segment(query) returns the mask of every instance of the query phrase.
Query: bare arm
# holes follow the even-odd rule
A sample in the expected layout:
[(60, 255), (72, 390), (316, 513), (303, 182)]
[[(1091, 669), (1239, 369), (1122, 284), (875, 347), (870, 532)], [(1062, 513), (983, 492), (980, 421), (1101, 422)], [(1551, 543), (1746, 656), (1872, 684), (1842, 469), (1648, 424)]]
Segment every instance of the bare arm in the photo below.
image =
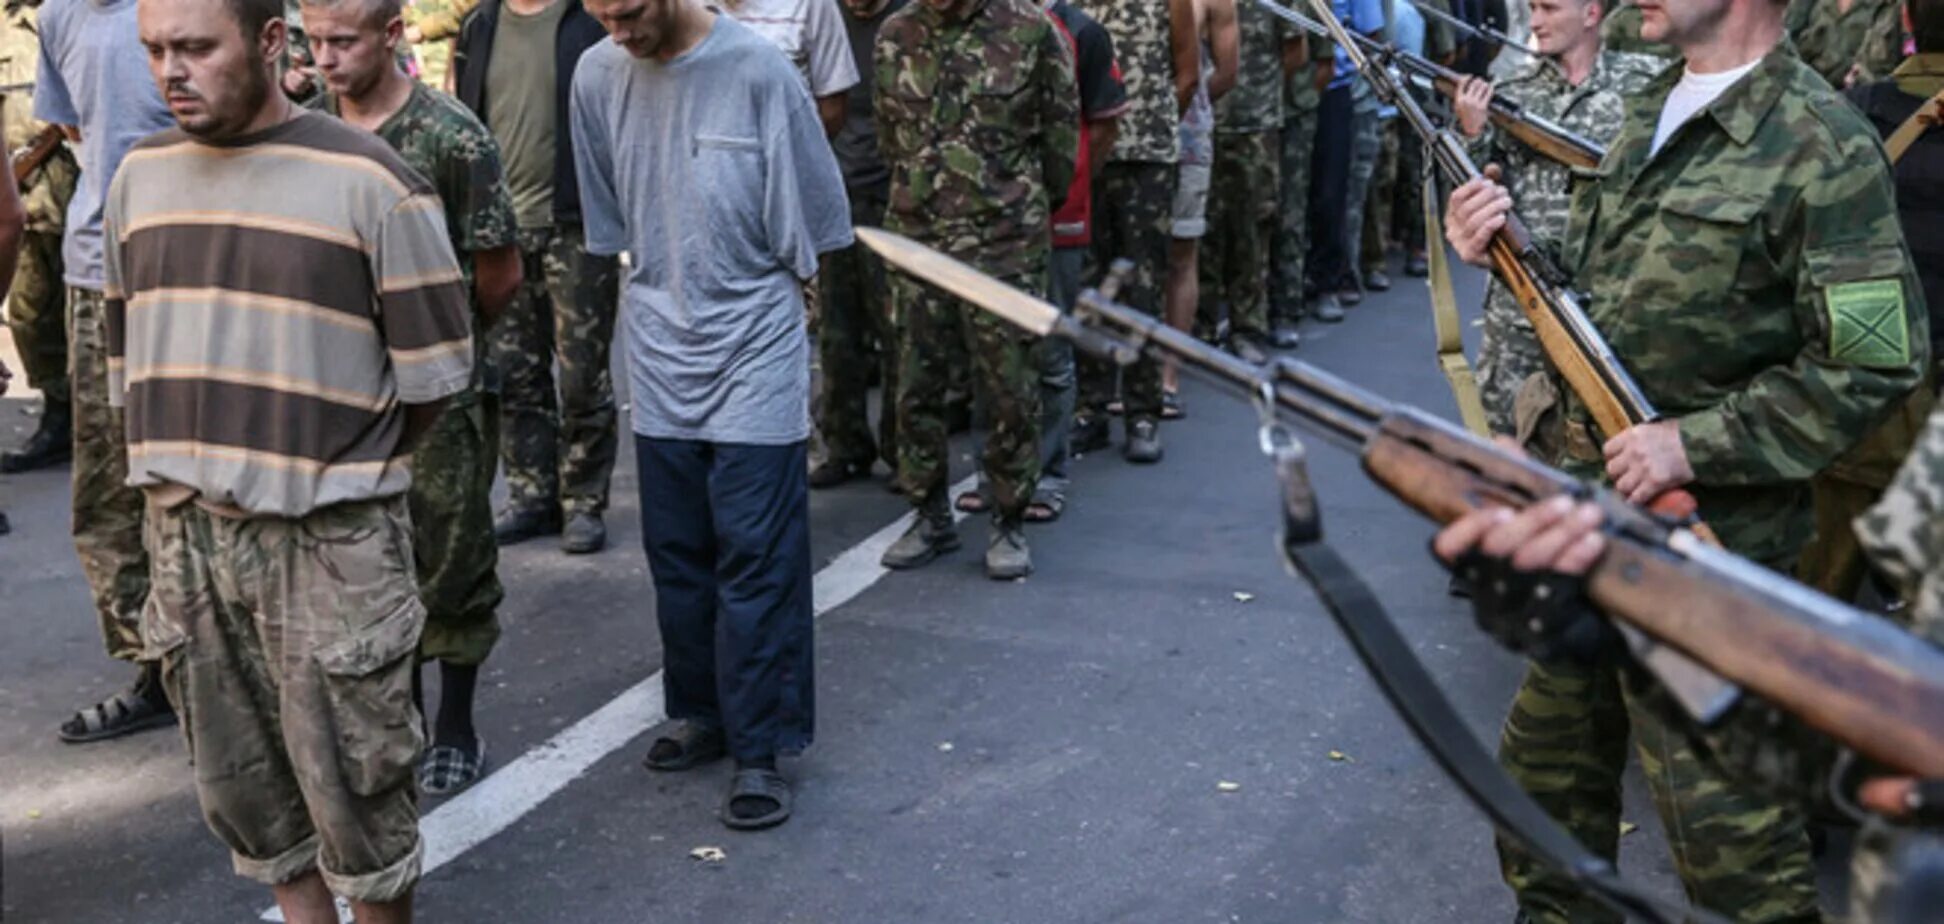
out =
[(494, 327), (515, 296), (524, 279), (518, 246), (509, 245), (472, 253), (474, 272), (474, 296), (481, 323), (479, 333)]
[(1304, 36), (1298, 35), (1284, 40), (1281, 51), (1281, 65), (1285, 79), (1292, 76), (1308, 62), (1308, 47)]
[(842, 128), (847, 118), (848, 106), (848, 91), (829, 95), (816, 99), (820, 121), (824, 128), (827, 138), (834, 138)]
[(1109, 118), (1088, 122), (1087, 127), (1089, 135), (1089, 150), (1095, 153), (1096, 160), (1104, 159), (1105, 153), (1112, 150), (1118, 138), (1118, 118)]
[(1171, 50), (1174, 67), (1174, 81), (1179, 111), (1185, 112), (1192, 102), (1199, 78), (1200, 66), (1199, 38), (1196, 23), (1195, 0), (1169, 0)]
[[(1211, 102), (1218, 100), (1234, 88), (1239, 78), (1239, 20), (1235, 5), (1238, 0), (1203, 0), (1207, 5), (1208, 19), (1207, 23), (1214, 68), (1209, 80), (1208, 90)], [(1241, 0), (1248, 3), (1254, 0)]]

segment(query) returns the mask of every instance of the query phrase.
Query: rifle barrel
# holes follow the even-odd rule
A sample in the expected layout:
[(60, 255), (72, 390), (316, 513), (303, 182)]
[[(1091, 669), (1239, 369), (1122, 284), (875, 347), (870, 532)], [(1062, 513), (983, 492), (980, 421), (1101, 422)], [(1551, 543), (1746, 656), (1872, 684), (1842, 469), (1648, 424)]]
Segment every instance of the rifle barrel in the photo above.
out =
[(1513, 50), (1529, 58), (1545, 61), (1541, 55), (1500, 31), (1484, 26), (1469, 23), (1446, 12), (1430, 6), (1418, 0), (1411, 0), (1412, 4), (1423, 14), (1429, 16), (1469, 37), (1489, 41), (1504, 48)]

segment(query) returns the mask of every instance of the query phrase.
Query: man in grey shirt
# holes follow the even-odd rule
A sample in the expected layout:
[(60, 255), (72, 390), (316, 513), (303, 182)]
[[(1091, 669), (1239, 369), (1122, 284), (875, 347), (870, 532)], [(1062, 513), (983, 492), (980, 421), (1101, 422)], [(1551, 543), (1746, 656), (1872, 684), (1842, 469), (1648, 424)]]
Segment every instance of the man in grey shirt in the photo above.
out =
[[(103, 285), (102, 221), (104, 196), (125, 154), (137, 140), (175, 124), (147, 67), (147, 55), (136, 30), (136, 0), (49, 0), (39, 9), (40, 55), (34, 103), (36, 119), (68, 127), (78, 139), (82, 172), (68, 208), (63, 254), (66, 275), (73, 416), (72, 533), (110, 657), (138, 663), (143, 648), (139, 627), (149, 588), (149, 561), (143, 545), (144, 502), (140, 493), (127, 485), (126, 441), (120, 412), (110, 407)], [(102, 740), (174, 722), (174, 714), (160, 688), (157, 667), (142, 661), (134, 686), (76, 712), (58, 729), (62, 739), (72, 743)]]
[(812, 584), (807, 530), (808, 342), (804, 325), (803, 284), (816, 274), (819, 255), (852, 243), (844, 184), (811, 98), (788, 59), (748, 28), (691, 0), (590, 0), (586, 8), (614, 39), (588, 50), (574, 75), (571, 122), (587, 247), (596, 254), (629, 253), (632, 268), (623, 288), (621, 327), (629, 362), (644, 544), (655, 583), (669, 725), (658, 731), (645, 762), (653, 770), (681, 771), (729, 753), (738, 765), (720, 817), (732, 828), (766, 828), (789, 818), (790, 786), (776, 771), (776, 756), (806, 747), (813, 733)]

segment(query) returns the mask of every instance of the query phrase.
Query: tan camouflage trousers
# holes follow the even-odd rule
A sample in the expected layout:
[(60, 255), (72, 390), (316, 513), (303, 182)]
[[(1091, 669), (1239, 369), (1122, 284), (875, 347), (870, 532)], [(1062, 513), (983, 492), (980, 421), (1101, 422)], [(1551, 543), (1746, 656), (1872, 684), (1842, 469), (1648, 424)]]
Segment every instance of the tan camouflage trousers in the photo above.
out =
[[(875, 432), (869, 423), (868, 398), (872, 370), (877, 369), (884, 396), (896, 396), (898, 338), (893, 326), (883, 261), (861, 243), (826, 255), (818, 276), (823, 300), (816, 340), (823, 380), (815, 404), (817, 428), (830, 461), (867, 465), (879, 457), (893, 470), (897, 468), (895, 397), (884, 402)], [(853, 199), (853, 221), (874, 226), (881, 221), (884, 204)]]
[[(973, 389), (989, 420), (980, 467), (996, 521), (1016, 525), (1021, 523), (1039, 479), (1038, 418), (1040, 372), (1033, 338), (1004, 321), (899, 273), (889, 280), (893, 311), (900, 321), (896, 402), (898, 437), (898, 485), (909, 500), (922, 510), (943, 507), (948, 481), (949, 459), (947, 405), (956, 360), (969, 363)], [(1028, 276), (1002, 276), (1002, 281), (1033, 294), (1046, 291), (1045, 272)]]
[(70, 380), (73, 388), (72, 536), (90, 588), (108, 655), (119, 660), (136, 661), (141, 651), (139, 622), (149, 591), (149, 560), (143, 544), (143, 499), (140, 492), (127, 486), (126, 434), (121, 410), (109, 406), (105, 314), (101, 292), (69, 287)]
[[(1500, 761), (1509, 774), (1582, 844), (1610, 861), (1616, 859), (1622, 818), (1622, 782), (1630, 733), (1689, 900), (1744, 924), (1810, 924), (1821, 921), (1808, 840), (1800, 813), (1732, 777), (1698, 751), (1680, 730), (1670, 728), (1659, 710), (1626, 688), (1617, 666), (1531, 662), (1501, 736)], [(1619, 924), (1622, 918), (1591, 900), (1567, 880), (1537, 862), (1513, 841), (1500, 837), (1497, 844), (1505, 880), (1517, 893), (1519, 907), (1536, 924)]]
[(1273, 241), (1270, 280), (1271, 301), (1281, 320), (1292, 322), (1300, 317), (1305, 303), (1306, 261), (1309, 245), (1309, 204), (1311, 163), (1314, 158), (1318, 117), (1316, 109), (1290, 106), (1280, 140), (1280, 212)]
[[(1278, 131), (1254, 133), (1215, 133), (1207, 233), (1202, 240), (1199, 264), (1202, 306), (1226, 304), (1232, 334), (1264, 339), (1270, 327), (1268, 292), (1270, 250), (1277, 225), (1281, 151)], [(1216, 329), (1213, 315), (1206, 316), (1207, 329)]]
[(280, 885), (316, 868), (335, 894), (363, 902), (388, 902), (408, 892), (420, 876), (422, 856), (413, 772), (424, 741), (410, 683), (424, 615), (413, 579), (412, 529), (404, 497), (333, 505), (300, 518), (227, 518), (190, 502), (149, 507), (148, 538), (155, 562), (155, 591), (143, 628), (148, 655), (162, 662), (164, 687), (182, 722), (202, 811), (210, 828), (231, 849), (236, 873), (262, 884)]
[(615, 259), (587, 254), (579, 224), (562, 224), (552, 228), (521, 229), (518, 234), (525, 280), (515, 300), (492, 332), (492, 361), (501, 378), (503, 425), (500, 447), (509, 491), (510, 510), (546, 510), (557, 504), (567, 514), (604, 511), (609, 500), (609, 484), (618, 446), (618, 418), (610, 371), (610, 350), (618, 307), (618, 268)]
[(1494, 279), (1488, 281), (1483, 315), (1483, 326), (1476, 366), (1476, 379), (1491, 431), (1499, 434), (1514, 435), (1517, 431), (1514, 409), (1516, 396), (1523, 383), (1532, 375), (1547, 369), (1544, 353), (1516, 298)]
[(66, 311), (66, 289), (63, 282), (62, 235), (58, 232), (28, 232), (23, 235), (17, 269), (7, 299), (8, 324), (29, 385), (41, 391), (50, 406), (70, 401)]
[(419, 658), (466, 666), (483, 664), (501, 635), (495, 611), (505, 595), (497, 574), (498, 548), (493, 535), (493, 514), (490, 495), (497, 465), (499, 399), (489, 392), (469, 392), (451, 399), (429, 432), (422, 437), (412, 456), (412, 487), (408, 495), (418, 590), (427, 615), (419, 650)]

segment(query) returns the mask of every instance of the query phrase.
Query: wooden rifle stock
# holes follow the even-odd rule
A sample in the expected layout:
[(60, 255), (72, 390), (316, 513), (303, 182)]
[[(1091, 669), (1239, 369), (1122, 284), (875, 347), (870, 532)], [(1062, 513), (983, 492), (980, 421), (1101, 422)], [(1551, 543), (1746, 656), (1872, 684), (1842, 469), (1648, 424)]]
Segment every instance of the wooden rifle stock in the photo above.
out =
[[(1944, 652), (1920, 639), (1684, 534), (1642, 524), (1608, 494), (1602, 499), (1611, 519), (1621, 519), (1605, 553), (1587, 578), (1587, 595), (1606, 613), (1641, 630), (1865, 756), (1895, 770), (1930, 778), (1944, 777)], [(1559, 486), (1510, 459), (1467, 450), (1458, 441), (1401, 415), (1387, 419), (1363, 450), (1365, 472), (1409, 506), (1441, 524), (1485, 505), (1524, 507), (1559, 491)], [(1724, 582), (1723, 570), (1748, 580)]]
[[(1515, 103), (1494, 94), (1488, 109), (1488, 117), (1493, 125), (1544, 157), (1566, 166), (1590, 169), (1598, 167), (1605, 155), (1604, 147), (1550, 123), (1535, 119)], [(1394, 53), (1400, 65), (1423, 76), (1438, 93), (1455, 100), (1462, 74), (1400, 50)]]
[(13, 165), (13, 171), (17, 185), (24, 187), (29, 177), (49, 159), (61, 145), (65, 138), (64, 133), (60, 127), (48, 124), (33, 140), (25, 151), (15, 158)]

